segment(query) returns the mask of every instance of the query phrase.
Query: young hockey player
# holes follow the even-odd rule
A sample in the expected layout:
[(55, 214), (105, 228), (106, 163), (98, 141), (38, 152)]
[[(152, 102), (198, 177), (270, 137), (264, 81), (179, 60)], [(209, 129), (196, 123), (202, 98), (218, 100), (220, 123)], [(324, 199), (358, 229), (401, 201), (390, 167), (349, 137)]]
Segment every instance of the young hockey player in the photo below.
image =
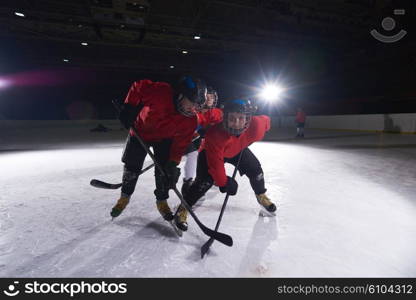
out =
[[(163, 218), (169, 221), (173, 219), (173, 214), (167, 202), (169, 189), (175, 185), (181, 172), (177, 167), (186, 148), (190, 143), (197, 124), (197, 113), (206, 100), (206, 84), (201, 80), (186, 76), (181, 79), (175, 92), (169, 83), (161, 82), (153, 82), (149, 80), (141, 80), (133, 83), (125, 100), (119, 115), (120, 120), (127, 129), (134, 127), (140, 137), (146, 145), (153, 148), (153, 152), (157, 162), (163, 167), (168, 178), (165, 178), (155, 167), (155, 178), (156, 188), (154, 192), (156, 199), (156, 206)], [(127, 205), (133, 193), (147, 153), (136, 138), (132, 129), (130, 130), (122, 157), (124, 168), (122, 183), (121, 196), (110, 213), (113, 218), (120, 215)]]
[(207, 87), (207, 98), (205, 103), (202, 108), (201, 112), (198, 113), (198, 127), (194, 135), (194, 140), (188, 147), (185, 154), (186, 160), (184, 166), (184, 171), (183, 182), (181, 190), (182, 196), (187, 192), (195, 177), (196, 171), (198, 152), (201, 142), (204, 137), (205, 131), (207, 127), (215, 124), (221, 122), (222, 118), (222, 110), (215, 108), (217, 104), (218, 100), (218, 93), (211, 87)]
[[(226, 175), (224, 163), (228, 162), (236, 166), (239, 158), (240, 152), (244, 150), (238, 168), (241, 175), (245, 174), (249, 179), (252, 188), (259, 204), (267, 211), (272, 214), (276, 211), (276, 207), (266, 195), (266, 191), (263, 171), (259, 161), (253, 153), (247, 147), (251, 144), (256, 141), (262, 140), (265, 134), (270, 128), (270, 121), (269, 117), (264, 115), (258, 116), (252, 116), (255, 109), (249, 100), (245, 99), (236, 99), (225, 102), (223, 109), (224, 116), (222, 122), (208, 129), (201, 147), (202, 151), (198, 155), (197, 173), (195, 181), (190, 187), (188, 192), (184, 196), (185, 201), (191, 206), (195, 204), (212, 186), (215, 183), (219, 188), (222, 193), (228, 193), (233, 196), (237, 193), (238, 183), (232, 178)], [(177, 227), (184, 231), (187, 231), (187, 212), (181, 205), (175, 220)]]
[(304, 136), (304, 130), (306, 118), (306, 115), (302, 108), (298, 108), (296, 115), (295, 120), (296, 125), (297, 133), (296, 137), (300, 137), (303, 138)]

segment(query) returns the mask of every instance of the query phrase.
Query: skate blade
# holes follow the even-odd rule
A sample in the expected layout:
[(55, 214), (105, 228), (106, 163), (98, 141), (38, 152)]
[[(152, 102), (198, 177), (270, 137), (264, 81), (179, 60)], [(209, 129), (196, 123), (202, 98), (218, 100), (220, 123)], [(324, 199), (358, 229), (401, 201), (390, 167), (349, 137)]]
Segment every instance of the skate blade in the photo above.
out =
[(259, 216), (264, 217), (275, 217), (276, 215), (276, 211), (274, 212), (270, 212), (263, 208), (261, 208), (261, 210), (259, 212)]
[(173, 220), (167, 221), (171, 226), (175, 232), (178, 236), (178, 237), (182, 237), (183, 235), (183, 231), (178, 228), (175, 223), (174, 218)]

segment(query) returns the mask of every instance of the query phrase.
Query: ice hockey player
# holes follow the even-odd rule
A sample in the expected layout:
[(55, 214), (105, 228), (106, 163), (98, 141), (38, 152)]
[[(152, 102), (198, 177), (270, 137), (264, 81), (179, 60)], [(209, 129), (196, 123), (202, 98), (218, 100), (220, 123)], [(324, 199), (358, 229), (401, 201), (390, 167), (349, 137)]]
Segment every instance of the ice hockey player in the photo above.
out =
[[(181, 171), (177, 166), (180, 162), (181, 158), (192, 139), (197, 123), (197, 113), (205, 102), (207, 90), (204, 81), (190, 76), (184, 76), (174, 90), (170, 84), (163, 82), (155, 82), (148, 80), (135, 81), (130, 88), (119, 115), (120, 122), (128, 129), (134, 126), (144, 143), (153, 148), (153, 152), (157, 162), (162, 166), (167, 176), (167, 180), (155, 167), (155, 178), (156, 188), (154, 192), (156, 199), (156, 206), (163, 218), (168, 221), (173, 220), (173, 214), (167, 202), (169, 195), (169, 189), (176, 185)], [(122, 156), (124, 166), (121, 195), (111, 212), (113, 218), (119, 216), (128, 204), (135, 187), (147, 153), (135, 137), (132, 129), (130, 129)]]
[(202, 108), (201, 112), (198, 113), (198, 126), (196, 131), (194, 135), (194, 140), (188, 147), (185, 154), (186, 160), (184, 166), (184, 171), (183, 182), (181, 190), (182, 196), (187, 192), (195, 177), (196, 173), (196, 169), (198, 153), (198, 150), (204, 137), (206, 129), (210, 126), (214, 125), (222, 121), (222, 111), (216, 107), (218, 100), (218, 95), (216, 91), (212, 87), (208, 86), (207, 89), (207, 98), (205, 103)]
[[(263, 171), (260, 163), (256, 157), (247, 146), (256, 141), (262, 140), (265, 134), (270, 128), (270, 118), (264, 115), (256, 116), (252, 116), (256, 108), (252, 105), (250, 100), (246, 99), (237, 99), (224, 102), (223, 109), (223, 121), (207, 130), (198, 158), (196, 179), (189, 189), (184, 198), (191, 207), (211, 188), (214, 183), (218, 186), (221, 192), (233, 195), (237, 193), (238, 185), (237, 181), (226, 175), (224, 163), (230, 163), (236, 166), (241, 150), (243, 153), (238, 168), (240, 174), (248, 177), (258, 203), (268, 212), (272, 214), (276, 211), (276, 205), (267, 197)], [(175, 220), (177, 227), (184, 231), (187, 231), (187, 212), (181, 205)]]
[(304, 138), (304, 130), (306, 118), (306, 115), (302, 108), (299, 107), (296, 114), (295, 121), (296, 125), (297, 133), (296, 137), (298, 138), (299, 137)]

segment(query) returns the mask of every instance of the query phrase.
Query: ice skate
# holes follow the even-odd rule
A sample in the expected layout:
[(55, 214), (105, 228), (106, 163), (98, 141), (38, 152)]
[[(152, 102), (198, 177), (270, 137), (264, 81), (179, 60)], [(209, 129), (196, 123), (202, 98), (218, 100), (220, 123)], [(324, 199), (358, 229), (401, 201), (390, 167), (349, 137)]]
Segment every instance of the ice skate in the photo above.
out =
[(165, 220), (170, 221), (174, 219), (173, 214), (167, 202), (167, 200), (159, 200), (155, 202), (158, 210), (161, 215)]
[(268, 198), (266, 194), (260, 194), (255, 196), (258, 202), (261, 206), (265, 216), (275, 216), (276, 209), (276, 205)]
[(113, 207), (111, 212), (110, 215), (114, 218), (119, 216), (125, 208), (129, 202), (130, 197), (126, 196), (122, 196), (117, 202), (117, 204)]
[(175, 217), (175, 221), (176, 225), (179, 229), (183, 231), (187, 231), (188, 227), (187, 220), (187, 210), (181, 204)]

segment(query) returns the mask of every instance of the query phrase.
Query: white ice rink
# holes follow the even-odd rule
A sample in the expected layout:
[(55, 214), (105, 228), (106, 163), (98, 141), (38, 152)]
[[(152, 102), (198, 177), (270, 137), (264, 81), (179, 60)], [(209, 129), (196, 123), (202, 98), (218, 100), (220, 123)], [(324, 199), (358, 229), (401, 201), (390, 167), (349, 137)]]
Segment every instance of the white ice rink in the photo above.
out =
[[(259, 217), (259, 207), (246, 178), (238, 176), (239, 188), (238, 195), (230, 198), (219, 230), (233, 236), (234, 246), (230, 248), (215, 241), (205, 259), (200, 260), (200, 248), (208, 238), (189, 217), (189, 229), (182, 238), (177, 238), (167, 223), (160, 216), (155, 207), (153, 169), (141, 176), (130, 204), (122, 214), (112, 222), (109, 213), (119, 196), (120, 190), (102, 190), (90, 186), (89, 181), (94, 178), (117, 183), (121, 181), (122, 167), (120, 158), (126, 132), (92, 133), (80, 128), (66, 131), (54, 129), (39, 131), (31, 130), (2, 133), (0, 137), (0, 277), (416, 277), (416, 135), (404, 135), (306, 130), (306, 138), (300, 141), (293, 138), (294, 130), (280, 129), (268, 135), (267, 141), (254, 144), (250, 147), (262, 163), (269, 197), (278, 204), (277, 218)], [(194, 210), (205, 225), (214, 228), (224, 197), (216, 187), (208, 192), (205, 201)], [(180, 202), (171, 191), (170, 205), (176, 205)], [(228, 173), (232, 174), (232, 167), (228, 166)], [(151, 163), (149, 157), (144, 165)]]

